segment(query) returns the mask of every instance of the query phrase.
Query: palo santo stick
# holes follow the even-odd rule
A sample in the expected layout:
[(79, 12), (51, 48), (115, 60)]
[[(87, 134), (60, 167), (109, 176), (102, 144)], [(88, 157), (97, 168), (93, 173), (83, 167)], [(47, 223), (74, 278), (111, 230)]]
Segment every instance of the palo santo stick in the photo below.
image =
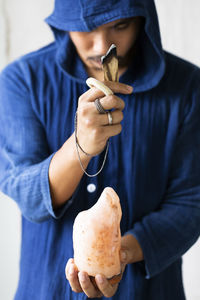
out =
[(118, 65), (117, 50), (115, 45), (113, 43), (104, 57), (103, 55), (101, 58), (101, 61), (103, 66), (104, 76), (104, 80), (107, 81), (119, 81), (118, 70)]

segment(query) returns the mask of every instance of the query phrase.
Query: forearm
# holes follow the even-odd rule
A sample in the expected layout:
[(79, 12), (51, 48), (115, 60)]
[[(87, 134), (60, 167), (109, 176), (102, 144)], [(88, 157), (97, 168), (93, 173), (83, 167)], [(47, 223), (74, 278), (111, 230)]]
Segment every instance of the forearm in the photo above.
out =
[(159, 210), (147, 215), (140, 221), (135, 223), (132, 230), (128, 231), (136, 237), (142, 248), (144, 256), (146, 274), (146, 278), (150, 278), (163, 271), (173, 263), (181, 258), (182, 255), (192, 246), (199, 236), (199, 228), (200, 216), (199, 209), (188, 205), (179, 206), (174, 203), (166, 205)]
[[(49, 168), (49, 179), (52, 201), (53, 207), (57, 208), (61, 206), (68, 201), (76, 189), (83, 175), (83, 172), (81, 168), (80, 163), (78, 159), (76, 147), (74, 133), (63, 145), (55, 154), (52, 159)], [(86, 169), (91, 157), (87, 156), (79, 150), (81, 160), (84, 167)]]

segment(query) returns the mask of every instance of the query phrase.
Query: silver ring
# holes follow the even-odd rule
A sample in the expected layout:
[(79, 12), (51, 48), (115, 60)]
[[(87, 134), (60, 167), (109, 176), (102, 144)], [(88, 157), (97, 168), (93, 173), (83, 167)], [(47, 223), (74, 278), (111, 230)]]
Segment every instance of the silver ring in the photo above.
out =
[(107, 112), (108, 120), (109, 125), (112, 125), (113, 123), (113, 119), (111, 113), (112, 112)]
[(105, 114), (106, 112), (106, 111), (103, 107), (100, 102), (100, 100), (98, 97), (94, 102), (95, 106), (97, 110), (100, 114)]

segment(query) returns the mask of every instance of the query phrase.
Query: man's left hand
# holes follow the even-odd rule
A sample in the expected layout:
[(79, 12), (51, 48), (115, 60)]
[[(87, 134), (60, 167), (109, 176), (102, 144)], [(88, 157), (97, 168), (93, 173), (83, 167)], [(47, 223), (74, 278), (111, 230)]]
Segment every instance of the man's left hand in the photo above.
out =
[[(118, 283), (114, 284), (110, 284), (109, 280), (106, 279), (104, 275), (98, 274), (95, 276), (95, 280), (97, 287), (92, 283), (89, 276), (86, 272), (82, 271), (79, 272), (75, 264), (73, 259), (69, 259), (67, 263), (65, 271), (66, 273), (66, 277), (68, 280), (73, 291), (78, 293), (83, 292), (90, 298), (99, 298), (103, 296), (108, 297), (112, 297), (116, 292), (118, 287)], [(130, 234), (122, 237), (120, 256), (121, 254), (121, 269), (123, 273), (127, 264), (132, 263), (143, 260), (143, 255), (142, 250), (138, 242), (135, 237)]]

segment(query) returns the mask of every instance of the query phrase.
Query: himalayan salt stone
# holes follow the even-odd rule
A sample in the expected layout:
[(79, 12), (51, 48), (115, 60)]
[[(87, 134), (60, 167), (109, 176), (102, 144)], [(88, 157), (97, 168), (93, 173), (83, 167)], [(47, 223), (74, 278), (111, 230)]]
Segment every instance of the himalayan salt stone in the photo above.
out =
[(79, 271), (86, 271), (90, 276), (94, 276), (97, 274), (102, 274), (108, 279), (120, 273), (121, 272), (119, 250), (120, 252), (121, 241), (120, 222), (122, 214), (119, 197), (113, 189), (109, 187), (105, 188), (97, 202), (94, 206), (87, 210), (80, 212), (77, 216), (74, 222), (73, 233), (74, 261)]

